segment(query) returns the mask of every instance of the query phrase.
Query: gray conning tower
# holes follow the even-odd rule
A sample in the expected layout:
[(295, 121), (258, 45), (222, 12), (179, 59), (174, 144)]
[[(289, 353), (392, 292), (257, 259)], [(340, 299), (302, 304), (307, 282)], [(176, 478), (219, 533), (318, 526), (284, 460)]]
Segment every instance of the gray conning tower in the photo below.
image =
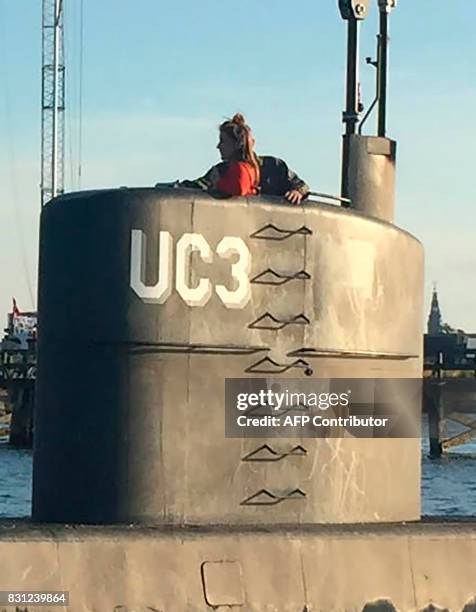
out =
[[(343, 138), (342, 175), (342, 196), (351, 200), (351, 206), (364, 213), (393, 223), (394, 217), (396, 142), (386, 137), (387, 107), (388, 27), (389, 14), (396, 5), (398, 0), (378, 0), (380, 30), (378, 35), (377, 54), (376, 62), (367, 57), (367, 63), (376, 67), (376, 96), (365, 116), (360, 120), (361, 107), (359, 97), (359, 25), (368, 15), (370, 0), (339, 0), (339, 8), (342, 16), (348, 23), (346, 98), (346, 106), (343, 116), (345, 131)], [(362, 127), (376, 105), (378, 110), (377, 127), (377, 136), (362, 136)]]
[[(357, 134), (357, 23), (367, 12), (367, 1), (340, 5), (349, 24), (348, 107), (345, 116), (343, 195), (351, 200), (352, 209), (315, 202), (293, 207), (280, 198), (258, 197), (217, 200), (203, 192), (179, 189), (116, 189), (68, 194), (49, 202), (42, 211), (40, 247), (39, 304), (38, 403), (35, 426), (33, 518), (40, 521), (102, 523), (138, 522), (173, 526), (223, 524), (237, 526), (368, 522), (414, 520), (420, 517), (420, 439), (307, 438), (303, 439), (231, 439), (224, 436), (224, 378), (304, 378), (311, 370), (316, 378), (418, 378), (421, 373), (422, 247), (416, 239), (393, 225), (394, 144), (383, 136), (367, 137)], [(417, 401), (411, 408), (417, 415), (420, 408)], [(386, 19), (385, 6), (381, 4), (383, 24)]]

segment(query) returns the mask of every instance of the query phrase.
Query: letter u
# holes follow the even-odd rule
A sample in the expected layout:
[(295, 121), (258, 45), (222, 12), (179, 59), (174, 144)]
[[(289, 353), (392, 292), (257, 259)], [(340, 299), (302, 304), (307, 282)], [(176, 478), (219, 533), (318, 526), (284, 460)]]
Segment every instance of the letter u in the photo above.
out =
[(132, 229), (131, 234), (130, 269), (130, 286), (138, 296), (145, 302), (151, 304), (163, 304), (171, 294), (172, 290), (173, 258), (173, 243), (171, 234), (166, 231), (159, 231), (158, 266), (158, 279), (156, 285), (145, 285), (146, 258), (147, 248), (147, 237), (143, 231)]

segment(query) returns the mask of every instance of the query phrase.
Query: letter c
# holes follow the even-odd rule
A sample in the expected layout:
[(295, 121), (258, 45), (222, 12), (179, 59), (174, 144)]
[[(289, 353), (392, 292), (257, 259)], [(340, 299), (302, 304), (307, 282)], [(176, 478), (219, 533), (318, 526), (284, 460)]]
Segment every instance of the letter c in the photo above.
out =
[(209, 278), (201, 278), (197, 286), (193, 287), (190, 286), (191, 274), (190, 256), (193, 251), (198, 251), (203, 261), (207, 263), (212, 263), (213, 259), (213, 254), (209, 245), (201, 234), (189, 233), (185, 233), (180, 239), (177, 244), (176, 251), (176, 288), (179, 294), (186, 304), (190, 306), (204, 306), (208, 301), (212, 294), (212, 286)]

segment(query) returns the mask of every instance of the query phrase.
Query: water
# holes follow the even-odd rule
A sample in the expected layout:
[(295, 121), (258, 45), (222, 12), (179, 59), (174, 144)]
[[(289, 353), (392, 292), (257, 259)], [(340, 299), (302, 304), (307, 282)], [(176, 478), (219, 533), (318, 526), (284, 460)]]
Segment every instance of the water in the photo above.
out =
[[(476, 440), (460, 447), (439, 460), (429, 460), (428, 455), (428, 425), (424, 418), (422, 432), (422, 514), (428, 516), (476, 516)], [(32, 459), (31, 451), (13, 449), (0, 442), (0, 518), (29, 516), (31, 503)], [(460, 431), (456, 425), (448, 428), (448, 432), (451, 436)]]
[[(428, 459), (429, 448), (427, 419), (424, 417), (422, 425), (422, 514), (429, 516), (471, 516), (476, 517), (476, 439), (450, 451), (437, 461)], [(453, 422), (448, 421), (447, 438), (466, 430)]]
[(26, 450), (20, 450), (11, 448), (5, 444), (0, 443), (0, 518), (9, 517), (14, 517), (29, 516), (31, 511), (32, 462), (32, 451)]

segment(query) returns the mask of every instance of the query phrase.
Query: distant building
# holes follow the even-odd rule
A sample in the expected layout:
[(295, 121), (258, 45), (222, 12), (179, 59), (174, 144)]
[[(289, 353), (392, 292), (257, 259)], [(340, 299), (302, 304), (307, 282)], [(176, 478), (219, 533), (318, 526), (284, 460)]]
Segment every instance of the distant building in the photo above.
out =
[(36, 351), (37, 329), (37, 312), (20, 312), (14, 300), (13, 311), (8, 314), (8, 319), (7, 326), (4, 330), (4, 335), (0, 342), (0, 387), (5, 387), (6, 384), (13, 379), (19, 379), (34, 380), (36, 376)]
[(4, 336), (0, 343), (0, 349), (4, 351), (17, 350), (29, 350), (36, 343), (37, 329), (37, 312), (24, 312), (14, 311), (8, 314), (8, 321), (7, 326), (4, 330)]
[(436, 287), (433, 290), (431, 305), (427, 325), (427, 332), (424, 336), (424, 360), (425, 366), (430, 367), (439, 363), (444, 366), (451, 368), (471, 369), (472, 367), (476, 368), (476, 334), (471, 333), (467, 333), (460, 329), (455, 329), (443, 322)]
[(468, 338), (467, 344), (467, 348), (469, 352), (469, 354), (472, 354), (472, 358), (476, 360), (476, 334), (472, 333), (471, 334), (467, 334), (467, 340)]
[(428, 319), (427, 328), (427, 334), (432, 335), (437, 335), (443, 333), (442, 324), (442, 318), (437, 294), (436, 287), (434, 287), (432, 297), (430, 312)]

